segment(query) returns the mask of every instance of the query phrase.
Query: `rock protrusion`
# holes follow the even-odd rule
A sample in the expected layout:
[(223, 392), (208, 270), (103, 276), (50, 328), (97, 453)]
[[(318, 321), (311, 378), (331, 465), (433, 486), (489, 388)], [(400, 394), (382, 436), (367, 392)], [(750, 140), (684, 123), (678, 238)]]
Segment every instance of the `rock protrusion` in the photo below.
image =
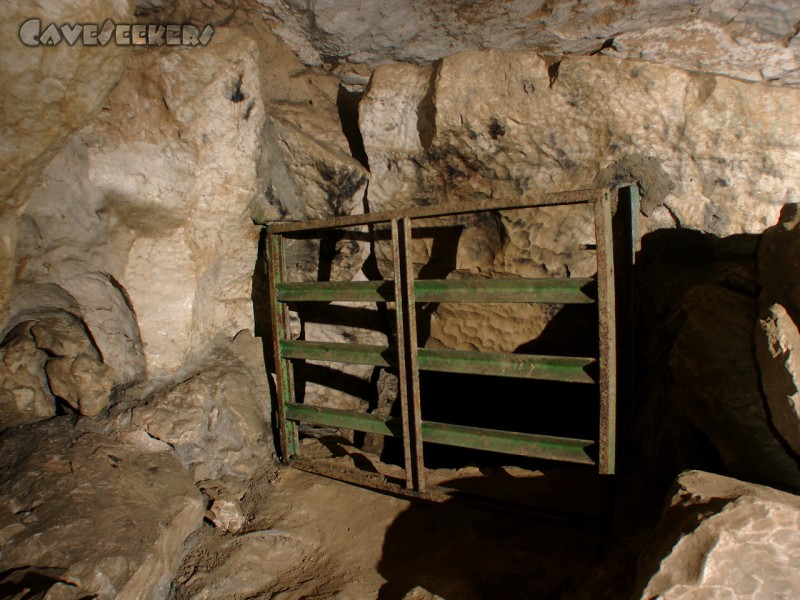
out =
[[(3, 540), (2, 560), (5, 576), (11, 571), (23, 572), (58, 567), (59, 571), (37, 581), (49, 598), (95, 597), (104, 600), (164, 597), (179, 562), (184, 539), (201, 524), (204, 510), (202, 498), (172, 451), (144, 451), (97, 433), (78, 434), (69, 419), (57, 418), (4, 436), (0, 442), (0, 524)], [(63, 594), (82, 592), (78, 597)]]
[(800, 500), (797, 496), (770, 488), (700, 471), (687, 471), (679, 477), (651, 544), (642, 557), (639, 567), (639, 593), (635, 596), (642, 599), (691, 597), (700, 599), (725, 598), (733, 600), (761, 600), (797, 597), (800, 593), (800, 582), (796, 575), (796, 566), (800, 556)]

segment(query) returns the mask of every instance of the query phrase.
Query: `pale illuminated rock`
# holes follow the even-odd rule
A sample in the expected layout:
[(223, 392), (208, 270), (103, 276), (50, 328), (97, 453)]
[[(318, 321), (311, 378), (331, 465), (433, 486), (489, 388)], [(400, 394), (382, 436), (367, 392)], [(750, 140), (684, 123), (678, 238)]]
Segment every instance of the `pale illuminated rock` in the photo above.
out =
[(679, 477), (661, 522), (641, 560), (639, 569), (640, 583), (638, 597), (644, 599), (659, 598), (670, 600), (689, 598), (707, 600), (719, 598), (756, 600), (794, 597), (800, 594), (800, 582), (796, 576), (796, 565), (800, 557), (800, 503), (797, 496), (766, 487), (747, 483), (701, 471), (687, 471)]

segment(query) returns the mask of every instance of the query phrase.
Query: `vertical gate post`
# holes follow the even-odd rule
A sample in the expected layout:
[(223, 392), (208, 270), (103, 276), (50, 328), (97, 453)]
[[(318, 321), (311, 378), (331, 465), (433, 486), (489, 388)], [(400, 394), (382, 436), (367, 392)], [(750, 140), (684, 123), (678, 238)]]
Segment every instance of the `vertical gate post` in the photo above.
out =
[(288, 316), (288, 310), (284, 304), (277, 301), (277, 285), (285, 280), (285, 269), (283, 251), (283, 240), (281, 236), (268, 231), (266, 247), (267, 253), (267, 266), (269, 270), (269, 293), (270, 313), (272, 332), (273, 354), (275, 358), (275, 368), (277, 397), (275, 401), (280, 433), (281, 460), (285, 465), (298, 451), (298, 435), (295, 423), (286, 419), (285, 412), (285, 406), (293, 401), (294, 396), (293, 381), (290, 362), (281, 356), (280, 341), (289, 337)]
[(636, 254), (640, 249), (641, 244), (638, 220), (640, 209), (639, 187), (635, 181), (619, 188), (617, 192), (618, 196), (617, 210), (613, 217), (616, 308), (617, 321), (616, 325), (618, 358), (618, 425), (619, 429), (617, 443), (618, 450), (617, 473), (626, 468), (626, 459), (632, 455), (631, 423), (634, 417), (634, 402), (636, 386), (635, 351), (636, 290), (635, 286), (636, 264)]
[(599, 349), (599, 376), (600, 412), (598, 471), (601, 475), (615, 474), (616, 420), (616, 396), (617, 392), (616, 361), (616, 323), (613, 232), (612, 228), (611, 197), (609, 190), (602, 190), (598, 195), (594, 205), (597, 270), (597, 294)]
[(412, 462), (410, 435), (409, 390), (409, 383), (407, 378), (405, 328), (402, 276), (402, 265), (398, 219), (391, 219), (391, 236), (396, 326), (396, 337), (398, 360), (398, 381), (401, 405), (402, 437), (404, 456), (404, 464), (407, 489), (416, 489), (416, 479)]
[(420, 492), (425, 491), (425, 481), (422, 442), (417, 337), (413, 265), (410, 255), (411, 233), (411, 223), (409, 218), (391, 220), (393, 266), (394, 274), (395, 309), (397, 322), (398, 370), (403, 428), (403, 441), (407, 488)]
[(419, 370), (419, 366), (416, 315), (416, 303), (414, 282), (413, 261), (411, 257), (411, 219), (407, 217), (400, 220), (401, 234), (401, 258), (403, 265), (401, 276), (404, 290), (403, 298), (406, 327), (406, 367), (408, 371), (407, 377), (410, 384), (410, 407), (411, 451), (415, 474), (416, 491), (425, 491), (426, 487), (424, 468)]

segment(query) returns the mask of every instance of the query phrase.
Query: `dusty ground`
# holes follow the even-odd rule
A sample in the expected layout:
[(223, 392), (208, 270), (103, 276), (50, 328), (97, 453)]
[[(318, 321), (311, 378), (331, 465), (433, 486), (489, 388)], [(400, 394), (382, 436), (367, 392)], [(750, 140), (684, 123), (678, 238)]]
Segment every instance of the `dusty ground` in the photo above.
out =
[[(394, 497), (289, 468), (267, 470), (256, 479), (242, 502), (250, 520), (237, 537), (206, 525), (191, 538), (172, 595), (173, 600), (193, 598), (216, 599), (400, 599), (417, 586), (448, 599), (497, 598), (511, 599), (628, 598), (633, 580), (631, 543), (610, 547), (618, 559), (602, 564), (609, 550), (608, 531), (602, 519), (556, 517), (503, 504), (454, 500), (439, 504)], [(440, 470), (431, 476), (459, 487), (516, 491), (548, 508), (577, 514), (578, 509), (597, 510), (598, 490), (579, 470), (560, 470), (545, 474), (514, 469), (468, 469)]]

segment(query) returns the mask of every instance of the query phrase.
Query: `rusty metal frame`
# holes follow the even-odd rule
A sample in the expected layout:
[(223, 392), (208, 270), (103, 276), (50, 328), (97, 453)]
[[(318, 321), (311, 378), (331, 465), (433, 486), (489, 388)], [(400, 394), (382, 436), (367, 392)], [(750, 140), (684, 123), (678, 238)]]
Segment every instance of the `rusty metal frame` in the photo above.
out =
[[(446, 498), (446, 490), (426, 485), (422, 441), (595, 465), (601, 475), (615, 473), (617, 381), (617, 354), (612, 191), (603, 188), (545, 194), (533, 200), (484, 200), (470, 203), (435, 205), (309, 221), (272, 223), (267, 226), (267, 260), (269, 272), (269, 296), (277, 395), (276, 412), (282, 461), (305, 470), (384, 491), (434, 499)], [(588, 280), (519, 280), (480, 284), (480, 293), (496, 302), (597, 302), (599, 354), (598, 358), (599, 418), (597, 441), (568, 439), (426, 422), (421, 420), (419, 368), (457, 372), (487, 373), (513, 377), (554, 378), (563, 381), (594, 381), (579, 373), (592, 359), (436, 351), (418, 348), (415, 305), (418, 291), (429, 301), (436, 298), (459, 299), (470, 282), (415, 281), (410, 253), (412, 220), (488, 211), (582, 204), (594, 205), (597, 271), (595, 301), (585, 289)], [(333, 229), (384, 223), (391, 227), (393, 282), (324, 282), (292, 284), (286, 281), (283, 239)], [(291, 362), (299, 358), (391, 366), (398, 367), (401, 410), (400, 420), (295, 403)], [(292, 341), (289, 334), (287, 301), (357, 300), (366, 298), (394, 303), (397, 329), (396, 348)], [(378, 475), (322, 464), (300, 456), (297, 423), (303, 421), (403, 438), (405, 483), (391, 482)], [(597, 458), (589, 456), (594, 446)]]

